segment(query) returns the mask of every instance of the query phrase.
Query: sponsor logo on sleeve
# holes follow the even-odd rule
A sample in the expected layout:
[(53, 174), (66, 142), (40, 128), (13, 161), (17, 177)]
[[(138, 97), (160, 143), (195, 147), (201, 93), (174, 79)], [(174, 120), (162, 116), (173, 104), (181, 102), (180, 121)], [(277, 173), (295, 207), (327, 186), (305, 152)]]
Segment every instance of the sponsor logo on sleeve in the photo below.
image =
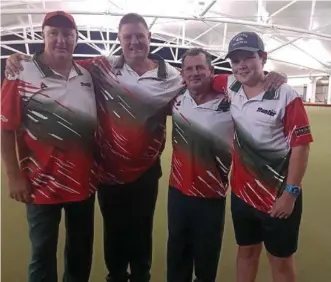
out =
[(308, 125), (306, 126), (300, 127), (296, 129), (295, 128), (295, 133), (297, 137), (306, 135), (310, 134), (311, 130), (310, 131), (310, 126)]

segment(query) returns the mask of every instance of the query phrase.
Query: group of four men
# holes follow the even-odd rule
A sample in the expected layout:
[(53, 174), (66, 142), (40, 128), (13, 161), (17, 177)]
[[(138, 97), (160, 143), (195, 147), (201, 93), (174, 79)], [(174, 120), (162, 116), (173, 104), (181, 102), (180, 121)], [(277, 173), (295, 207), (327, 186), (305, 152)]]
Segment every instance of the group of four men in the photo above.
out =
[(262, 40), (256, 33), (242, 32), (230, 41), (227, 57), (230, 58), (234, 76), (220, 75), (214, 76), (210, 55), (201, 48), (192, 48), (183, 55), (181, 74), (160, 57), (151, 55), (149, 49), (151, 35), (145, 21), (140, 15), (131, 13), (123, 16), (120, 22), (118, 36), (123, 54), (118, 57), (98, 57), (88, 60), (73, 62), (72, 55), (77, 44), (77, 27), (72, 16), (62, 11), (46, 14), (43, 24), (44, 51), (28, 59), (18, 53), (11, 56), (6, 65), (7, 76), (2, 86), (1, 108), (2, 158), (8, 177), (10, 197), (26, 204), (32, 250), (29, 274), (29, 282), (57, 282), (56, 252), (61, 209), (65, 210), (66, 237), (64, 282), (88, 282), (92, 262), (95, 190), (103, 217), (104, 239), (104, 257), (108, 272), (107, 281), (120, 282), (124, 281), (139, 282), (149, 281), (152, 256), (152, 235), (154, 211), (158, 192), (158, 182), (161, 175), (160, 157), (165, 144), (166, 116), (172, 114), (173, 130), (173, 151), (168, 200), (168, 217), (167, 282), (190, 282), (194, 273), (197, 281), (215, 282), (223, 235), (226, 195), (231, 164), (231, 207), (236, 239), (239, 246), (237, 260), (237, 282), (251, 282), (255, 280), (262, 243), (267, 247), (274, 282), (295, 282), (292, 254), (296, 251), (302, 206), (301, 183), (307, 163), (311, 137), (308, 120), (301, 99), (285, 82), (286, 78), (276, 72), (266, 76), (262, 70), (267, 58)]

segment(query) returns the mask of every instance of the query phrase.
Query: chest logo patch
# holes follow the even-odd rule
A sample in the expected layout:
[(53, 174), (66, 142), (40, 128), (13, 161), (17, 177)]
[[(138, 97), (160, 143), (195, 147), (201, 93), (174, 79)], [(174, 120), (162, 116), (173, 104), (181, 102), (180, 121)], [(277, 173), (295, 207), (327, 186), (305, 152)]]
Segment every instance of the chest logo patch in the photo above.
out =
[(257, 112), (258, 112), (269, 115), (270, 116), (275, 116), (276, 114), (277, 113), (273, 110), (268, 110), (261, 107), (260, 106), (257, 110)]

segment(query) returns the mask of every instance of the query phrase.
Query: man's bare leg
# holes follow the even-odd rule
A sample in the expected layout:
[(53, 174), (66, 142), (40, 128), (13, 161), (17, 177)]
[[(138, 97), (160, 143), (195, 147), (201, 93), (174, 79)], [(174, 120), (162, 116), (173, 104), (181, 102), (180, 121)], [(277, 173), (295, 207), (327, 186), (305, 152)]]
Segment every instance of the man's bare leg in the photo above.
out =
[(281, 258), (273, 256), (269, 253), (268, 252), (268, 256), (271, 268), (273, 280), (273, 282), (296, 282), (296, 275), (295, 271), (293, 255), (289, 257), (285, 258)]
[(258, 270), (260, 254), (261, 254), (262, 244), (256, 244), (258, 245), (244, 246), (239, 246), (237, 256), (237, 282), (254, 282), (256, 278)]

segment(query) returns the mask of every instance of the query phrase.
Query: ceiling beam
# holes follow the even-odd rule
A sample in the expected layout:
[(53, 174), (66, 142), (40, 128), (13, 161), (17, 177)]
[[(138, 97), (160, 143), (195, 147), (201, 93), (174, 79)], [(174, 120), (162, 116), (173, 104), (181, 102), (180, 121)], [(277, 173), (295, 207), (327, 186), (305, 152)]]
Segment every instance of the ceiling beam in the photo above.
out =
[[(210, 22), (215, 22), (228, 23), (242, 25), (261, 27), (266, 28), (278, 30), (288, 31), (302, 34), (313, 35), (317, 38), (328, 40), (331, 40), (331, 35), (329, 34), (319, 33), (305, 29), (298, 28), (280, 25), (275, 24), (259, 23), (255, 21), (242, 20), (238, 19), (230, 18), (206, 18), (202, 17), (197, 20), (203, 20)], [(35, 14), (46, 14), (47, 12), (51, 12), (51, 10), (41, 9), (35, 9), (31, 11), (27, 11), (26, 9), (5, 9), (1, 11), (2, 16), (7, 15), (15, 15), (22, 14), (20, 15)], [(72, 9), (66, 12), (73, 14), (86, 15), (99, 15), (122, 16), (126, 13), (120, 13), (112, 12), (108, 10), (104, 11), (77, 10)], [(198, 18), (191, 16), (175, 16), (171, 15), (151, 14), (142, 14), (142, 16), (147, 18), (150, 17), (156, 18), (155, 17), (167, 19), (195, 20)]]
[[(272, 53), (288, 45), (293, 43), (302, 38), (303, 38), (303, 36), (299, 36), (299, 37), (293, 39), (280, 45), (275, 48), (268, 51), (268, 54)], [(327, 24), (314, 29), (315, 32), (317, 32), (317, 31), (325, 28), (326, 27), (331, 25), (331, 22)]]
[(270, 15), (269, 18), (271, 18), (275, 16), (285, 10), (289, 7), (296, 3), (297, 1), (298, 3), (298, 0), (294, 0), (289, 3), (285, 5), (281, 8)]
[(310, 17), (309, 30), (312, 30), (313, 28), (314, 20), (313, 22), (314, 17), (315, 9), (316, 0), (312, 0), (311, 12)]
[[(80, 35), (82, 39), (78, 40), (78, 44), (88, 44), (93, 46), (90, 46), (99, 52), (103, 51), (99, 48), (99, 47), (94, 44), (101, 44), (105, 43), (110, 44), (115, 44), (119, 43), (115, 40), (91, 40), (87, 39), (84, 35)], [(44, 40), (38, 39), (32, 40), (26, 39), (28, 40), (3, 40), (2, 39), (1, 44), (11, 45), (24, 44), (28, 43), (29, 44), (42, 44)], [(172, 44), (168, 44), (151, 42), (149, 46), (164, 47), (177, 48), (188, 49), (192, 48), (192, 46), (184, 44), (185, 45)], [(218, 53), (223, 52), (220, 47), (216, 46), (212, 46), (203, 48), (207, 51), (214, 52)]]
[(218, 0), (214, 0), (210, 2), (204, 9), (200, 14), (199, 17), (203, 17), (213, 6), (217, 1)]
[(156, 22), (158, 18), (156, 17), (155, 17), (150, 24), (148, 28), (150, 31)]

